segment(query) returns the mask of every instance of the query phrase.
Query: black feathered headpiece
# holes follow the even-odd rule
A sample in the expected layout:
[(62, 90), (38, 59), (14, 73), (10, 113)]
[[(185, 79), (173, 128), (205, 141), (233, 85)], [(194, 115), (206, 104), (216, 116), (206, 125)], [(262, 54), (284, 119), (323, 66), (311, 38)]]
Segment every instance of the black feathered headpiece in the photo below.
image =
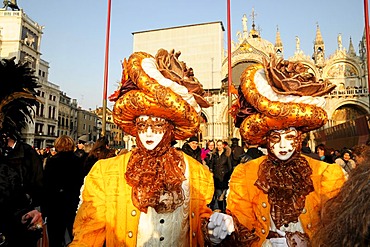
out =
[(33, 69), (29, 68), (27, 63), (15, 63), (15, 58), (10, 59), (1, 59), (0, 64), (0, 130), (1, 134), (5, 134), (13, 138), (20, 139), (22, 129), (26, 127), (29, 120), (33, 121), (34, 107), (39, 104), (35, 88), (38, 88), (37, 79), (34, 75)]

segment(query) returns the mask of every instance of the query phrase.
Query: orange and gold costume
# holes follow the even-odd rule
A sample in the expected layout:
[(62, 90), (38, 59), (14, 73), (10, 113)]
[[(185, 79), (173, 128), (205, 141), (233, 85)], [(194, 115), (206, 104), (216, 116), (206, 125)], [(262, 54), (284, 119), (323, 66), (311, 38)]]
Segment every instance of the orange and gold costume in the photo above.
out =
[[(255, 234), (260, 238), (258, 242), (252, 244), (256, 247), (262, 245), (266, 238), (270, 228), (270, 206), (268, 202), (268, 195), (254, 185), (258, 177), (258, 172), (260, 164), (268, 157), (264, 156), (246, 163), (238, 165), (233, 172), (230, 182), (230, 190), (227, 199), (227, 208), (238, 218), (239, 222), (245, 226), (250, 230), (255, 230)], [(307, 160), (312, 170), (312, 179), (314, 187), (314, 191), (309, 194), (306, 198), (306, 205), (299, 219), (305, 232), (311, 237), (315, 230), (320, 218), (321, 207), (327, 200), (337, 194), (345, 180), (344, 175), (340, 167), (336, 165), (332, 165), (304, 156)]]
[[(85, 184), (82, 193), (82, 203), (79, 209), (75, 220), (74, 229), (75, 238), (73, 242), (70, 246), (83, 247), (102, 246), (105, 240), (107, 247), (126, 246), (136, 246), (140, 211), (132, 204), (132, 188), (126, 183), (125, 178), (126, 167), (132, 152), (105, 160), (98, 161), (94, 166), (85, 180)], [(208, 218), (212, 212), (206, 205), (211, 201), (213, 194), (213, 182), (211, 173), (205, 169), (195, 160), (184, 154), (184, 159), (187, 165), (189, 165), (190, 195), (189, 211), (190, 229), (189, 240), (190, 246), (203, 246), (203, 234), (200, 228), (202, 218)], [(174, 229), (175, 232), (180, 229)]]
[[(98, 161), (87, 176), (82, 190), (81, 203), (74, 224), (74, 238), (71, 246), (105, 246), (109, 247), (124, 246), (188, 246), (204, 246), (205, 223), (212, 212), (207, 206), (213, 195), (213, 181), (211, 173), (195, 160), (170, 145), (173, 140), (184, 140), (198, 133), (200, 124), (199, 115), (201, 108), (209, 105), (203, 97), (205, 91), (193, 75), (192, 69), (188, 68), (185, 63), (178, 60), (180, 53), (170, 52), (160, 49), (155, 57), (143, 52), (134, 52), (123, 64), (123, 72), (120, 88), (109, 98), (115, 101), (113, 112), (114, 122), (127, 133), (136, 138), (137, 148), (126, 154), (109, 159)], [(143, 144), (140, 134), (162, 134), (159, 144), (151, 149)], [(147, 120), (140, 120), (140, 116), (148, 116)], [(146, 139), (152, 142), (160, 137)]]
[[(320, 221), (323, 204), (338, 193), (345, 180), (343, 172), (339, 166), (333, 165), (301, 155), (302, 134), (321, 127), (327, 122), (327, 114), (324, 109), (325, 103), (325, 98), (321, 97), (333, 90), (336, 86), (327, 81), (318, 80), (302, 63), (292, 62), (271, 56), (268, 61), (264, 57), (264, 64), (254, 64), (245, 69), (241, 77), (241, 82), (239, 90), (239, 99), (230, 110), (235, 120), (235, 126), (240, 128), (240, 133), (245, 143), (257, 145), (267, 144), (268, 155), (237, 166), (232, 174), (229, 184), (229, 192), (227, 196), (227, 208), (240, 224), (245, 227), (258, 238), (253, 239), (253, 243), (249, 242), (246, 246), (278, 246), (283, 242), (289, 246), (309, 246), (312, 237)], [(294, 133), (281, 139), (281, 133)]]

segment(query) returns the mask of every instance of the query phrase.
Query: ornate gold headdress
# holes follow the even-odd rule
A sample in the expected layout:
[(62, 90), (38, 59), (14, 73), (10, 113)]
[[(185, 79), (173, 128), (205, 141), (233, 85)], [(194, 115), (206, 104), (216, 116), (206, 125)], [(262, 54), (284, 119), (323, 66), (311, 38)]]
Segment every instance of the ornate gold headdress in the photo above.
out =
[(332, 91), (336, 87), (328, 81), (317, 81), (314, 75), (308, 72), (307, 68), (299, 62), (291, 62), (271, 56), (270, 63), (264, 58), (264, 65), (258, 64), (249, 66), (243, 73), (241, 77), (241, 82), (239, 90), (239, 101), (233, 105), (230, 111), (234, 118), (236, 127), (240, 127), (240, 134), (247, 143), (252, 144), (264, 144), (266, 141), (266, 136), (270, 130), (274, 130), (285, 129), (289, 127), (294, 127), (303, 132), (307, 132), (319, 128), (325, 124), (327, 120), (327, 113), (323, 108), (325, 104), (325, 98), (319, 97)]
[(109, 99), (116, 102), (113, 111), (114, 121), (118, 125), (126, 132), (135, 136), (137, 131), (135, 124), (135, 120), (138, 116), (143, 115), (153, 116), (163, 118), (174, 124), (174, 138), (177, 140), (183, 140), (192, 136), (199, 131), (199, 114), (202, 107), (208, 107), (209, 105), (203, 97), (204, 93), (202, 86), (194, 76), (192, 69), (187, 67), (185, 63), (178, 60), (180, 53), (170, 52), (160, 49), (155, 58), (144, 52), (135, 52), (129, 57), (128, 61), (124, 60), (121, 87)]

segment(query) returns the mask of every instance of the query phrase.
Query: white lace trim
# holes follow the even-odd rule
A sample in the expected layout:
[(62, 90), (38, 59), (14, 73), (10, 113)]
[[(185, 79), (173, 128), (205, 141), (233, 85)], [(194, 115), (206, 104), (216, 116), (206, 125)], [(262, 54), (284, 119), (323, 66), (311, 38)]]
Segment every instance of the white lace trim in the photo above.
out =
[[(296, 223), (292, 223), (294, 222), (289, 223), (287, 227), (283, 226), (281, 226), (279, 230), (283, 231), (284, 232), (299, 232), (304, 233), (304, 231), (301, 223), (298, 217), (298, 222)], [(272, 219), (271, 214), (270, 216), (270, 230), (276, 232), (276, 228), (277, 229), (273, 220)], [(267, 239), (263, 242), (262, 247), (273, 247), (269, 239)]]
[[(185, 199), (184, 204), (178, 208), (172, 213), (159, 214), (151, 207), (148, 208), (147, 214), (141, 213), (138, 227), (137, 246), (140, 247), (153, 247), (162, 246), (175, 247), (173, 246), (182, 247), (189, 246), (189, 231), (190, 227), (189, 216), (189, 200), (190, 196), (189, 173), (188, 163), (186, 161), (186, 169), (185, 174), (186, 180), (183, 182), (182, 187), (184, 191)], [(164, 219), (164, 224), (159, 222)], [(160, 240), (162, 236), (163, 240), (161, 242)]]

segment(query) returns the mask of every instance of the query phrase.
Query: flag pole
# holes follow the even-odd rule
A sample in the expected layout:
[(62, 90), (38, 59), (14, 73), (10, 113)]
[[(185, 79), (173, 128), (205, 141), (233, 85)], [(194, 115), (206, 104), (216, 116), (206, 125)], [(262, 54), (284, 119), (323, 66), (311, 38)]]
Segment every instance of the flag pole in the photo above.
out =
[[(367, 58), (367, 62), (368, 86), (368, 92), (369, 94), (370, 86), (370, 50), (369, 52), (370, 45), (370, 41), (369, 26), (369, 22), (368, 5), (368, 0), (364, 0), (364, 4), (365, 22), (365, 26), (366, 44)], [(370, 106), (370, 101), (369, 103), (369, 108)], [(370, 97), (370, 94), (369, 95)]]
[[(232, 67), (231, 60), (232, 62), (231, 51), (231, 4), (231, 0), (227, 0), (227, 41), (228, 61), (228, 109), (232, 108), (231, 107), (232, 100), (231, 95), (232, 75)], [(230, 114), (228, 114), (228, 137), (229, 141), (231, 140), (232, 136), (232, 120)]]
[(102, 136), (106, 136), (106, 115), (107, 101), (107, 97), (108, 77), (108, 73), (109, 53), (110, 33), (110, 29), (111, 9), (111, 0), (108, 0), (108, 11), (107, 18), (106, 37), (105, 57), (104, 77), (104, 81), (103, 98), (103, 102), (102, 121)]

